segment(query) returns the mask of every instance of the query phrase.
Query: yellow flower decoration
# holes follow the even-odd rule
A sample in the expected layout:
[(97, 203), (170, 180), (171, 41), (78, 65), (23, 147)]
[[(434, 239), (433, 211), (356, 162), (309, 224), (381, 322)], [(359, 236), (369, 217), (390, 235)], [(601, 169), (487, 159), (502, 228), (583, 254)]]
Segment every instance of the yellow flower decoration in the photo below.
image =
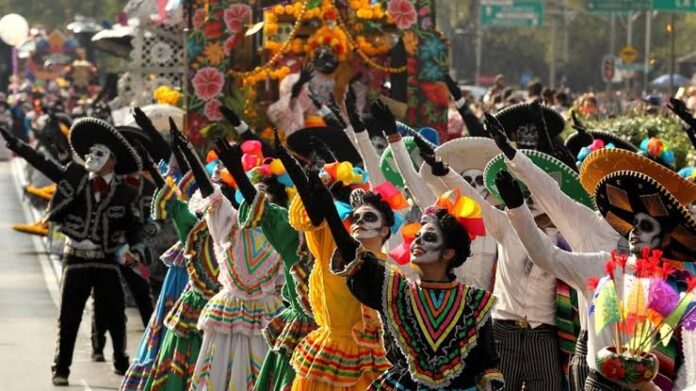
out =
[(225, 56), (224, 55), (224, 50), (222, 44), (218, 42), (210, 43), (205, 47), (203, 52), (204, 56), (211, 65), (216, 66), (220, 64), (223, 60)]

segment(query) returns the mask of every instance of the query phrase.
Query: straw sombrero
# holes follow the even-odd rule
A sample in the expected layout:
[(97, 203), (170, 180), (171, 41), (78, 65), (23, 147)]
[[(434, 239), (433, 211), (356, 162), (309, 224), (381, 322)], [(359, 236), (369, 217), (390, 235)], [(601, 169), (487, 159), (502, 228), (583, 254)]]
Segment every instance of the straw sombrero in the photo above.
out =
[(586, 191), (590, 194), (595, 194), (596, 187), (604, 177), (615, 172), (626, 170), (642, 173), (654, 179), (664, 187), (683, 205), (688, 205), (696, 201), (696, 184), (685, 179), (675, 172), (655, 162), (648, 158), (626, 150), (605, 148), (595, 151), (586, 157), (580, 169), (580, 180)]
[[(585, 190), (581, 184), (577, 173), (568, 166), (556, 158), (547, 154), (534, 150), (527, 150), (521, 149), (517, 153), (524, 153), (533, 163), (555, 179), (564, 193), (575, 200), (593, 209), (595, 207), (591, 197)], [(490, 161), (487, 165), (484, 172), (484, 182), (489, 191), (499, 199), (502, 200), (495, 184), (496, 175), (501, 171), (507, 169), (503, 154), (499, 154)], [(524, 187), (523, 183), (519, 184)]]
[(626, 237), (634, 227), (636, 215), (640, 213), (644, 213), (658, 220), (662, 226), (663, 230), (668, 229), (670, 237), (667, 245), (662, 249), (667, 258), (682, 261), (696, 261), (696, 220), (684, 205), (659, 182), (650, 176), (640, 172), (625, 170), (613, 172), (601, 179), (596, 188), (596, 202), (599, 210), (607, 221), (620, 233)]

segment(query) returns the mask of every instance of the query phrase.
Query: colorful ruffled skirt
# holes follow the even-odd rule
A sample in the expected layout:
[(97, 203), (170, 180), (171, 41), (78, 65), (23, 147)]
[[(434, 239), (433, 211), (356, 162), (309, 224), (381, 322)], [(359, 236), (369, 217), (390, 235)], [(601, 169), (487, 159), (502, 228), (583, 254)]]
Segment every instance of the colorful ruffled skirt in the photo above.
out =
[(410, 374), (407, 369), (393, 367), (384, 373), (367, 388), (368, 391), (398, 391), (411, 390), (434, 391), (442, 390), (446, 389), (450, 391), (476, 391), (479, 389), (475, 386), (464, 388), (459, 387), (431, 388), (414, 382)]
[(146, 390), (187, 391), (190, 387), (194, 370), (201, 348), (202, 337), (200, 332), (196, 327), (197, 321), (208, 300), (204, 295), (193, 289), (189, 285), (165, 320), (166, 329), (161, 345), (159, 353), (145, 387)]
[(199, 320), (198, 327), (204, 334), (200, 353), (193, 377), (192, 390), (223, 391), (247, 391), (253, 389), (263, 361), (269, 349), (262, 332), (271, 319), (279, 314), (284, 308), (279, 295), (271, 295), (252, 300), (237, 298), (231, 291), (223, 289), (210, 300)]
[(295, 372), (290, 363), (290, 359), (295, 348), (304, 337), (317, 328), (316, 323), (300, 309), (289, 307), (274, 318), (264, 330), (264, 335), (270, 349), (265, 359), (255, 385), (255, 390), (262, 391), (280, 391), (289, 390), (295, 377)]
[(120, 391), (139, 391), (143, 390), (159, 352), (163, 335), (165, 334), (164, 319), (172, 308), (184, 289), (188, 280), (188, 276), (185, 267), (172, 265), (168, 268), (158, 300), (153, 314), (149, 321), (148, 325), (140, 342), (137, 354), (125, 375), (120, 387)]

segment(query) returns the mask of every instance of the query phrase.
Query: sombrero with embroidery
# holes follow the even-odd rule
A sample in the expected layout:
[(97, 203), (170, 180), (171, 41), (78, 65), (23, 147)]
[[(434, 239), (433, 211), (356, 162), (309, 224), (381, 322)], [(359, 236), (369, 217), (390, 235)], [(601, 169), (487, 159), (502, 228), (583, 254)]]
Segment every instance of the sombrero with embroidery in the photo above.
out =
[[(622, 138), (618, 135), (606, 131), (598, 130), (585, 131), (594, 140), (602, 140), (605, 146), (609, 144), (613, 144), (615, 148), (628, 150), (636, 153), (639, 149), (629, 141)], [(583, 147), (588, 147), (592, 143), (587, 143), (587, 139), (583, 137), (580, 133), (574, 132), (564, 142), (565, 146), (570, 152), (572, 156), (577, 158), (580, 151)]]
[(605, 177), (613, 172), (628, 170), (642, 173), (656, 180), (664, 187), (683, 205), (688, 205), (696, 201), (696, 184), (685, 179), (675, 172), (662, 165), (655, 162), (648, 158), (632, 152), (620, 149), (599, 149), (586, 157), (580, 169), (580, 180), (587, 193), (594, 194), (598, 184)]
[(136, 146), (138, 143), (143, 146), (156, 163), (162, 160), (168, 161), (171, 155), (171, 150), (164, 138), (159, 132), (153, 134), (153, 133), (146, 132), (139, 128), (130, 126), (118, 126), (116, 128), (126, 139), (132, 146)]
[[(532, 112), (532, 105), (528, 103), (520, 103), (500, 110), (495, 116), (503, 126), (506, 131), (508, 138), (516, 142), (519, 148), (535, 148), (539, 132), (535, 119), (535, 113)], [(550, 107), (545, 106), (541, 106), (549, 136), (553, 137), (560, 134), (565, 129), (565, 121), (561, 115)]]
[[(524, 153), (536, 165), (556, 180), (564, 193), (575, 200), (593, 209), (594, 209), (594, 204), (591, 197), (585, 190), (581, 184), (577, 173), (561, 161), (550, 155), (534, 150), (527, 150), (521, 149), (517, 153)], [(507, 169), (503, 154), (499, 154), (488, 163), (484, 171), (484, 182), (489, 191), (499, 199), (502, 200), (495, 184), (496, 175), (501, 171)], [(519, 184), (524, 187), (524, 183)]]
[(136, 151), (120, 133), (115, 128), (105, 121), (91, 117), (86, 117), (76, 120), (71, 128), (69, 136), (69, 141), (72, 149), (83, 160), (91, 147), (96, 144), (101, 144), (107, 147), (115, 156), (117, 161), (115, 168), (116, 173), (122, 175), (141, 171), (142, 167), (141, 160)]
[(314, 138), (319, 140), (326, 144), (334, 155), (337, 161), (349, 161), (354, 164), (361, 162), (361, 158), (359, 154), (344, 131), (335, 127), (310, 127), (295, 131), (287, 137), (287, 144), (289, 149), (298, 155), (309, 161), (314, 161), (313, 157), (316, 153)]
[(598, 183), (595, 200), (599, 210), (607, 221), (619, 232), (624, 236), (628, 236), (629, 232), (633, 229), (638, 213), (644, 213), (660, 222), (662, 229), (669, 232), (669, 241), (663, 250), (666, 257), (672, 259), (682, 261), (696, 261), (696, 221), (685, 206), (659, 182), (653, 178), (641, 172), (623, 170), (613, 172), (605, 177)]
[[(475, 169), (483, 171), (490, 160), (500, 154), (500, 150), (492, 139), (480, 137), (465, 137), (452, 140), (445, 143), (435, 149), (436, 155), (449, 165), (451, 169), (460, 174), (468, 170)], [(428, 183), (435, 183), (430, 167), (423, 163), (420, 168), (420, 176)], [(436, 194), (440, 194), (448, 189), (433, 189)]]

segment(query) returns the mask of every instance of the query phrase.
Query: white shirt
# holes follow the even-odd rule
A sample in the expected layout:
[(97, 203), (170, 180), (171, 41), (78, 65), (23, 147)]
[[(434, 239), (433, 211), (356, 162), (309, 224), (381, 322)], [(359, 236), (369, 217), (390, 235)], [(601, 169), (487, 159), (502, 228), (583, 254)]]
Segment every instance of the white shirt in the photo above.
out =
[[(523, 245), (518, 238), (505, 212), (497, 209), (488, 202), (456, 172), (451, 171), (445, 176), (440, 178), (448, 189), (459, 189), (463, 195), (471, 198), (481, 206), (481, 213), (487, 232), (497, 243), (498, 260), (495, 277), (495, 284), (493, 292), (496, 297), (496, 304), (492, 312), (493, 319), (502, 320), (515, 320), (526, 319), (533, 328), (542, 324), (555, 325), (556, 301), (556, 277), (535, 265), (528, 257)], [(541, 234), (540, 230), (534, 225), (535, 230)]]

